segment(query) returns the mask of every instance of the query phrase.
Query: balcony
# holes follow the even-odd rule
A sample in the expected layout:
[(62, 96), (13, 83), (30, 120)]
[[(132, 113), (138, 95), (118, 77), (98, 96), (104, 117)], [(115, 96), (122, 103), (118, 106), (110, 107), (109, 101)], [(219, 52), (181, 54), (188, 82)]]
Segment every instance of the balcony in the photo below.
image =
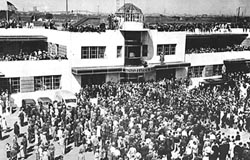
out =
[(125, 58), (125, 65), (130, 66), (138, 66), (142, 65), (141, 60), (141, 58), (139, 57), (134, 57), (132, 58)]

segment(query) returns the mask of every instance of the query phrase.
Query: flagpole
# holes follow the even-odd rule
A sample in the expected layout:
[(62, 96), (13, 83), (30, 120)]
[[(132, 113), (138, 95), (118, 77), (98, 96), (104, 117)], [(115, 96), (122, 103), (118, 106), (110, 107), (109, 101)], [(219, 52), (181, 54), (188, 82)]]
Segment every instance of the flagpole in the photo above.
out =
[(9, 21), (8, 11), (8, 9), (6, 12), (6, 19), (8, 23)]
[(7, 24), (9, 22), (8, 11), (8, 4), (6, 0), (7, 9), (6, 12), (6, 18)]

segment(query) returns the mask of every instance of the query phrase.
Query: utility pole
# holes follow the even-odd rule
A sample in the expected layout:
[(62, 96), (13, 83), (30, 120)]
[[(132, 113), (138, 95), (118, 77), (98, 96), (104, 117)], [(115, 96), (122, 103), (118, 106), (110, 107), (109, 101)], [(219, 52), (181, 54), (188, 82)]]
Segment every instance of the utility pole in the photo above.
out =
[(66, 13), (68, 16), (68, 0), (66, 0)]
[(99, 15), (99, 5), (97, 5), (98, 10), (97, 14), (98, 12), (98, 17)]
[(238, 19), (240, 15), (240, 8), (242, 7), (238, 7), (237, 9), (236, 7), (236, 25), (238, 23)]

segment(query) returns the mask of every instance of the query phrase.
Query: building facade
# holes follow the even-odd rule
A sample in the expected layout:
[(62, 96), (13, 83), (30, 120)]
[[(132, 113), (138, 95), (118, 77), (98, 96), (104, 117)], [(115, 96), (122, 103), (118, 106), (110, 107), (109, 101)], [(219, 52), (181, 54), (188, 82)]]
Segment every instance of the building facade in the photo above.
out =
[(188, 76), (194, 79), (202, 79), (215, 76), (221, 76), (222, 67), (225, 60), (234, 59), (250, 59), (250, 51), (227, 51), (193, 54), (187, 53), (187, 49), (195, 47), (199, 48), (205, 45), (223, 45), (225, 46), (235, 44), (248, 46), (248, 41), (249, 37), (248, 33), (241, 32), (241, 29), (234, 29), (230, 32), (213, 33), (187, 32), (164, 32), (153, 29), (147, 29), (143, 28), (143, 15), (136, 13), (138, 18), (120, 17), (121, 21), (121, 28), (100, 33), (94, 32), (83, 32), (83, 33), (52, 30), (40, 28), (28, 29), (0, 29), (0, 55), (3, 55), (12, 50), (12, 54), (18, 53), (24, 46), (32, 51), (36, 48), (45, 50), (58, 55), (66, 55), (68, 59), (46, 60), (40, 60), (0, 61), (0, 88), (9, 89), (11, 93), (22, 92), (33, 92), (39, 90), (65, 89), (77, 92), (83, 86), (91, 84), (100, 84), (106, 82), (125, 82), (130, 81), (137, 82), (155, 80), (159, 80), (165, 78), (184, 78)]

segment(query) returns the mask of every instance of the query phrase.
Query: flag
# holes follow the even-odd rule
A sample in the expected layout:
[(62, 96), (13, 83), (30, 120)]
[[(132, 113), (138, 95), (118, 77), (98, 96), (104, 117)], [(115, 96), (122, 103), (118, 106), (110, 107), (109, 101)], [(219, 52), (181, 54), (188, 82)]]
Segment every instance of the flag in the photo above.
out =
[(8, 1), (7, 2), (7, 7), (8, 11), (15, 11), (13, 12), (17, 11), (17, 9), (13, 4)]

